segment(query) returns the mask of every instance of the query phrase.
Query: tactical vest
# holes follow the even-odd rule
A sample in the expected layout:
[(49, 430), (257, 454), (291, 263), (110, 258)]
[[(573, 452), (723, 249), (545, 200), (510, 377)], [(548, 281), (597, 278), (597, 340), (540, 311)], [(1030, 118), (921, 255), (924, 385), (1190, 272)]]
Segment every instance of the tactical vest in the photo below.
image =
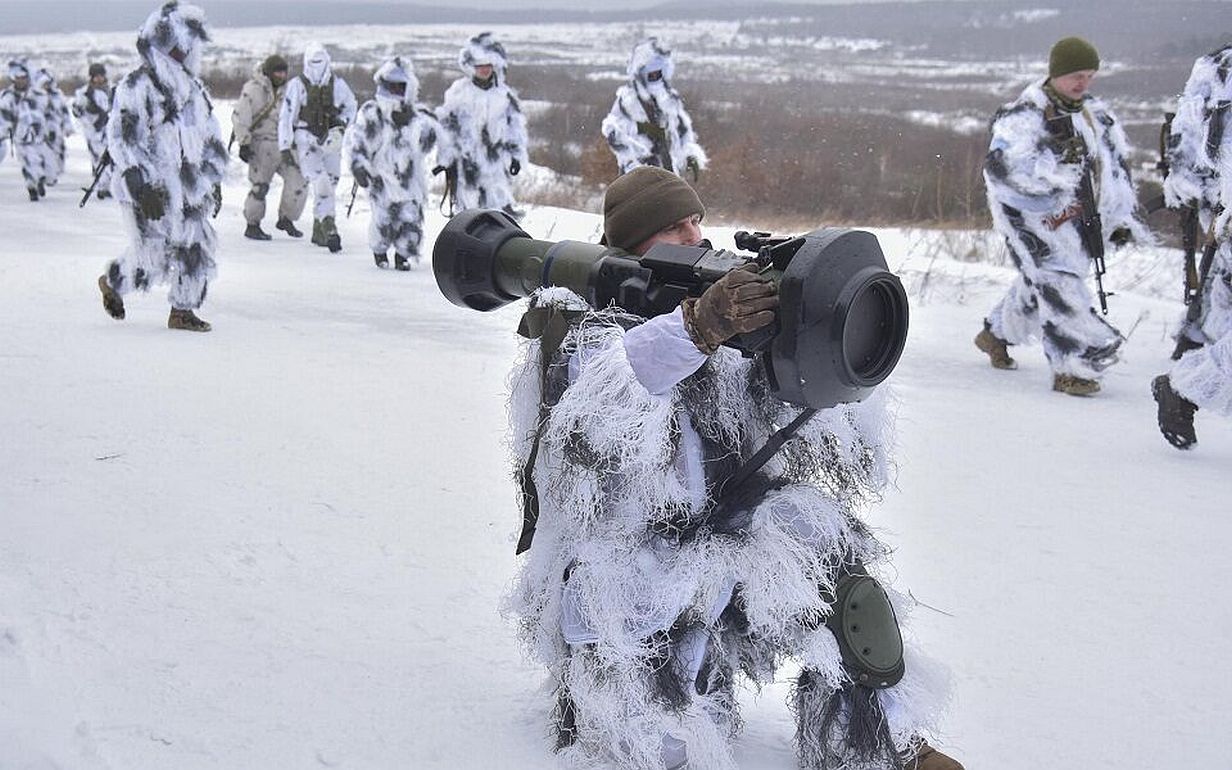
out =
[(332, 74), (325, 83), (319, 86), (312, 84), (302, 73), (299, 77), (305, 87), (306, 93), (305, 102), (300, 111), (299, 118), (304, 122), (306, 129), (320, 141), (324, 141), (330, 129), (338, 124), (339, 109), (334, 103), (334, 78)]

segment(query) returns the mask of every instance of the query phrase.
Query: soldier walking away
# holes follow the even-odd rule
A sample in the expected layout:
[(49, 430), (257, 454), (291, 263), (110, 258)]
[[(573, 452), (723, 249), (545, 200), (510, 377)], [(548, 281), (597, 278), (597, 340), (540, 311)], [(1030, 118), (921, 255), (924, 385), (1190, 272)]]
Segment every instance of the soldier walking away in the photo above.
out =
[(632, 51), (627, 68), (629, 81), (618, 89), (616, 98), (609, 114), (602, 123), (601, 130), (616, 157), (621, 174), (642, 165), (657, 166), (682, 176), (687, 170), (695, 183), (707, 161), (706, 153), (698, 143), (691, 120), (680, 95), (670, 84), (675, 69), (670, 50), (653, 37), (636, 44)]
[(111, 170), (110, 163), (104, 163), (103, 158), (107, 149), (107, 138), (106, 129), (114, 91), (109, 87), (105, 65), (96, 62), (89, 65), (87, 82), (76, 90), (70, 108), (85, 138), (95, 172), (99, 174), (96, 186), (96, 196), (100, 200), (110, 197)]
[(512, 216), (520, 217), (522, 213), (515, 208), (510, 182), (528, 162), (526, 122), (516, 92), (505, 83), (508, 61), (505, 49), (489, 32), (472, 37), (459, 54), (459, 66), (467, 76), (457, 79), (447, 90), (437, 115), (448, 138), (438, 149), (438, 164), (433, 173), (446, 173), (447, 190), (452, 190), (453, 209), (450, 213), (476, 208), (502, 209)]
[(1104, 248), (1123, 246), (1132, 240), (1149, 241), (1151, 236), (1136, 215), (1137, 198), (1128, 162), (1129, 148), (1124, 132), (1107, 105), (1087, 93), (1100, 63), (1095, 47), (1083, 39), (1072, 37), (1057, 42), (1050, 51), (1048, 79), (1028, 86), (1017, 100), (1001, 108), (992, 119), (990, 150), (985, 160), (984, 175), (994, 226), (1004, 238), (1020, 275), (1003, 299), (990, 312), (974, 342), (998, 370), (1018, 368), (1007, 347), (1039, 337), (1052, 370), (1054, 391), (1084, 397), (1099, 392), (1102, 373), (1118, 359), (1118, 350), (1125, 338), (1092, 307), (1093, 297), (1086, 283), (1094, 260), (1097, 280), (1101, 280)]
[(361, 105), (351, 137), (351, 171), (358, 185), (366, 189), (371, 203), (369, 241), (377, 267), (388, 268), (388, 252), (391, 247), (395, 254), (395, 269), (404, 271), (419, 260), (423, 229), (424, 207), (427, 196), (425, 156), (435, 148), (441, 128), (432, 111), (416, 103), (419, 85), (411, 61), (396, 56), (383, 64), (374, 75), (377, 88), (375, 98)]
[(260, 228), (266, 210), (266, 200), (275, 173), (283, 179), (276, 228), (297, 239), (304, 234), (294, 225), (304, 210), (307, 197), (307, 184), (297, 163), (281, 154), (279, 148), (279, 107), (283, 99), (288, 77), (288, 62), (280, 55), (270, 55), (254, 70), (252, 78), (246, 82), (234, 109), (232, 121), (234, 137), (239, 144), (239, 157), (248, 167), (248, 179), (251, 187), (244, 203), (244, 214), (247, 225), (244, 236), (254, 240), (270, 240), (271, 236)]
[(1189, 306), (1183, 319), (1171, 372), (1154, 378), (1151, 391), (1158, 405), (1157, 422), (1165, 439), (1179, 449), (1188, 449), (1198, 442), (1193, 420), (1199, 407), (1232, 416), (1232, 210), (1232, 106), (1232, 45), (1197, 59), (1179, 102), (1168, 143), (1169, 173), (1164, 186), (1166, 199), (1170, 207), (1196, 207), (1202, 232), (1207, 234), (1201, 266), (1186, 281), (1198, 284), (1186, 292)]
[(31, 202), (36, 202), (45, 196), (50, 162), (50, 152), (46, 140), (48, 126), (42, 98), (32, 86), (30, 68), (24, 57), (8, 62), (9, 85), (0, 93), (0, 163), (8, 156), (11, 141), (13, 151), (21, 165), (22, 176)]
[(115, 164), (112, 188), (131, 240), (123, 255), (110, 263), (98, 282), (106, 312), (117, 320), (126, 317), (123, 296), (135, 289), (145, 291), (158, 282), (170, 284), (168, 328), (207, 332), (211, 325), (196, 316), (215, 271), (216, 236), (209, 219), (221, 208), (221, 182), (229, 159), (208, 94), (199, 78), (203, 49), (209, 38), (202, 9), (170, 0), (148, 17), (138, 33), (137, 48), (143, 63), (118, 82), (108, 127), (108, 150)]
[(73, 133), (70, 112), (58, 83), (52, 72), (43, 66), (34, 73), (34, 85), (42, 96), (47, 129), (45, 139), (48, 149), (48, 164), (46, 180), (47, 186), (55, 186), (64, 170), (66, 158), (66, 138)]
[(325, 48), (317, 43), (309, 43), (303, 55), (303, 73), (289, 81), (281, 104), (278, 127), (278, 145), (283, 164), (296, 164), (313, 190), (314, 198), (312, 243), (336, 253), (343, 247), (336, 226), (336, 188), (341, 174), (341, 157), (344, 133), (356, 115), (356, 99), (346, 82), (332, 72), (331, 59)]

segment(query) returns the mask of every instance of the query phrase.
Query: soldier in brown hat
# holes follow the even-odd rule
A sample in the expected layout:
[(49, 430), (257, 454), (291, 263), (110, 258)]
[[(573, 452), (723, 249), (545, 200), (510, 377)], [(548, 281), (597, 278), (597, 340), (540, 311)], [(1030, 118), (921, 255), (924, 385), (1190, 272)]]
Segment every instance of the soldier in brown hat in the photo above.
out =
[(277, 174), (283, 181), (276, 228), (295, 238), (302, 237), (302, 233), (294, 224), (303, 211), (307, 198), (307, 185), (297, 163), (280, 155), (278, 143), (279, 106), (283, 97), (288, 77), (288, 64), (285, 58), (276, 54), (268, 57), (256, 68), (251, 79), (245, 84), (235, 108), (232, 119), (234, 135), (239, 144), (239, 157), (249, 166), (248, 176), (251, 188), (244, 202), (244, 213), (247, 225), (244, 235), (253, 240), (270, 240), (271, 236), (259, 226), (266, 212), (266, 200), (273, 177)]

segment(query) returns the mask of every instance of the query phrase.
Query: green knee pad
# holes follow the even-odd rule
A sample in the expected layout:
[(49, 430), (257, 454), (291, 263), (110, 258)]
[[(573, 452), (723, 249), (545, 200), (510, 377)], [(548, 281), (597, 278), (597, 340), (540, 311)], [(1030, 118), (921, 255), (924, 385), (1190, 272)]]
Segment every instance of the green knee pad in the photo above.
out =
[(826, 625), (837, 640), (844, 666), (857, 684), (877, 689), (892, 687), (901, 680), (905, 672), (903, 641), (894, 610), (884, 589), (868, 574), (862, 565), (857, 565), (840, 577), (835, 589), (835, 598), (830, 616), (826, 620)]

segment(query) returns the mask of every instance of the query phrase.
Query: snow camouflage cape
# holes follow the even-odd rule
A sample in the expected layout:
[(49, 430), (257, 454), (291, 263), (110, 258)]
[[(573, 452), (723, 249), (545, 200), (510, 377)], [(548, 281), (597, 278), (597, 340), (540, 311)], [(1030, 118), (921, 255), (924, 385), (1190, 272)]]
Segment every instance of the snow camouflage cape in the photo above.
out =
[[(15, 150), (21, 165), (23, 179), (28, 190), (36, 192), (41, 182), (45, 182), (54, 165), (53, 153), (47, 141), (50, 129), (42, 96), (31, 81), (25, 91), (19, 91), (11, 84), (0, 93), (0, 163), (8, 154), (7, 150), (10, 139), (14, 142)], [(29, 66), (25, 59), (15, 59), (8, 63), (10, 81), (21, 75), (30, 78)]]
[[(97, 168), (100, 159), (107, 148), (107, 123), (113, 95), (108, 87), (96, 88), (88, 81), (75, 91), (70, 107), (72, 114), (77, 120), (90, 152), (93, 166)], [(107, 167), (99, 178), (98, 189), (103, 190), (110, 189), (111, 168)]]
[[(504, 47), (487, 32), (470, 39), (459, 55), (459, 66), (466, 75), (450, 85), (436, 114), (449, 139), (438, 148), (438, 164), (447, 167), (457, 165), (456, 211), (478, 208), (513, 207), (510, 168), (514, 160), (524, 167), (528, 164), (526, 120), (515, 91), (506, 84), (507, 59)], [(475, 67), (483, 63), (494, 67), (494, 83), (485, 90), (474, 83)]]
[[(1047, 221), (1075, 205), (1083, 165), (1063, 160), (1063, 150), (1047, 129), (1045, 114), (1051, 102), (1040, 84), (1032, 84), (1016, 100), (1000, 109), (992, 120), (990, 150), (985, 162), (984, 177), (994, 226), (1006, 240), (1012, 258), (1021, 275), (986, 319), (993, 334), (1015, 345), (1040, 336), (1053, 372), (1095, 380), (1115, 361), (1123, 337), (1092, 308), (1093, 295), (1085, 280), (1090, 271), (1090, 258), (1082, 244), (1076, 218), (1052, 228)], [(1106, 249), (1111, 254), (1110, 234), (1119, 228), (1127, 228), (1138, 243), (1150, 243), (1152, 237), (1134, 213), (1138, 202), (1128, 163), (1128, 144), (1122, 129), (1103, 101), (1088, 97), (1081, 112), (1069, 116), (1096, 163), (1095, 183)]]
[[(1220, 243), (1201, 293), (1202, 314), (1187, 332), (1194, 341), (1203, 343), (1203, 347), (1186, 352), (1172, 368), (1170, 380), (1174, 390), (1199, 407), (1232, 417), (1232, 210), (1225, 202), (1223, 213), (1216, 219), (1214, 232)], [(1222, 201), (1232, 201), (1232, 129), (1224, 134), (1220, 155), (1216, 204)]]
[[(670, 84), (674, 69), (671, 52), (653, 37), (637, 44), (632, 51), (627, 69), (629, 81), (620, 87), (610, 112), (601, 124), (601, 131), (615, 155), (622, 174), (641, 165), (659, 166), (682, 175), (690, 157), (695, 158), (700, 168), (705, 168), (707, 156), (698, 142), (689, 116), (679, 94)], [(642, 125), (654, 125), (663, 130), (664, 142), (659, 144), (642, 130)], [(656, 82), (647, 81), (646, 74), (661, 70), (663, 78)]]
[[(662, 770), (665, 733), (685, 742), (690, 767), (730, 770), (735, 767), (728, 741), (740, 725), (732, 685), (737, 670), (759, 683), (769, 682), (783, 657), (796, 658), (808, 672), (795, 691), (800, 758), (807, 769), (888, 768), (895, 760), (854, 756), (846, 723), (854, 710), (873, 710), (877, 748), (891, 752), (909, 748), (932, 727), (945, 699), (946, 674), (919, 656), (908, 639), (905, 678), (884, 691), (854, 690), (833, 634), (819, 623), (831, 611), (827, 598), (843, 568), (862, 561), (874, 574), (887, 553), (855, 515), (860, 507), (878, 497), (888, 475), (890, 434), (883, 389), (868, 402), (822, 411), (766, 467), (775, 482), (720, 514), (710, 507), (711, 473), (699, 482), (697, 453), (683, 450), (682, 424), (691, 424), (711, 460), (731, 469), (763, 444), (769, 433), (799, 412), (772, 397), (761, 366), (724, 347), (695, 373), (661, 396), (643, 386), (625, 354), (624, 334), (644, 319), (591, 310), (567, 289), (546, 289), (531, 298), (532, 307), (551, 306), (581, 311), (544, 376), (538, 342), (528, 342), (512, 377), (511, 440), (519, 469), (525, 466), (540, 419), (543, 425), (533, 475), (539, 498), (539, 519), (533, 546), (507, 601), (530, 653), (547, 666), (558, 695), (558, 729), (575, 739), (563, 752), (582, 765), (615, 760), (621, 767)], [(541, 419), (540, 400), (544, 380), (549, 409)], [(900, 622), (907, 613), (894, 597)]]
[[(424, 206), (427, 196), (425, 156), (436, 147), (440, 126), (434, 114), (424, 106), (416, 104), (418, 85), (411, 61), (396, 57), (387, 61), (373, 76), (378, 88), (376, 96), (361, 107), (350, 135), (351, 169), (365, 171), (371, 180), (367, 193), (371, 202), (372, 216), (369, 231), (369, 243), (373, 253), (385, 254), (391, 247), (403, 257), (418, 257), (420, 249)], [(406, 83), (405, 93), (401, 97), (384, 89), (383, 82)]]
[(337, 145), (327, 139), (327, 135), (315, 136), (302, 117), (302, 110), (307, 105), (308, 91), (302, 78), (306, 79), (314, 86), (324, 86), (332, 80), (332, 104), (336, 110), (335, 125), (326, 128), (330, 131), (343, 130), (355, 119), (357, 104), (352, 91), (342, 78), (334, 76), (329, 55), (325, 48), (316, 42), (306, 46), (303, 56), (303, 76), (288, 80), (279, 115), (278, 142), (280, 151), (295, 147), (301, 171), (314, 191), (314, 219), (321, 219), (334, 216), (336, 188), (341, 172), (341, 144)]
[[(216, 237), (209, 220), (215, 209), (214, 187), (221, 183), (228, 158), (208, 94), (199, 78), (202, 50), (209, 38), (201, 8), (171, 1), (150, 15), (140, 30), (136, 47), (144, 63), (118, 83), (107, 128), (109, 152), (115, 164), (112, 187), (130, 236), (130, 246), (121, 257), (110, 264), (106, 274), (111, 287), (122, 294), (163, 281), (170, 282), (169, 302), (176, 309), (196, 309), (203, 302), (209, 281), (215, 274)], [(148, 219), (137, 203), (144, 188), (153, 188), (163, 200), (165, 212), (160, 219)], [(177, 47), (186, 54), (183, 63), (177, 63), (168, 52)]]
[(47, 176), (47, 185), (53, 185), (57, 183), (64, 170), (66, 151), (66, 137), (73, 133), (69, 109), (56, 79), (49, 69), (40, 67), (34, 74), (33, 84), (41, 92), (47, 130), (45, 140), (50, 151), (50, 165)]
[[(1220, 165), (1232, 151), (1232, 73), (1232, 45), (1196, 60), (1180, 98), (1168, 141), (1167, 152), (1169, 171), (1163, 185), (1167, 206), (1174, 208), (1197, 204), (1200, 230), (1207, 234), (1213, 225), (1219, 203), (1230, 199), (1220, 189)], [(1207, 342), (1223, 333), (1216, 330), (1203, 329), (1201, 323), (1190, 323), (1186, 317), (1177, 333), (1196, 342)]]

